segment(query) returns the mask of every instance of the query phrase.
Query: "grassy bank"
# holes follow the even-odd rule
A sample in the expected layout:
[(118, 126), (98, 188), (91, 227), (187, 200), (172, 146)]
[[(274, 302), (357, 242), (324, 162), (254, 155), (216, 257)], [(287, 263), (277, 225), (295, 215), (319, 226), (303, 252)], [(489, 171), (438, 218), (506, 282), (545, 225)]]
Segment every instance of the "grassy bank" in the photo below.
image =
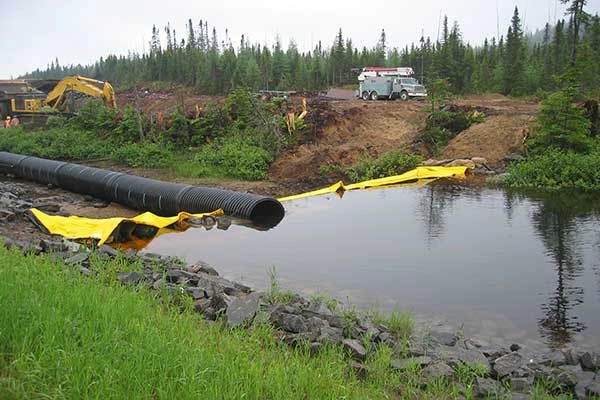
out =
[[(373, 352), (364, 363), (368, 369), (366, 378), (359, 379), (341, 347), (325, 346), (317, 355), (311, 355), (308, 347), (291, 348), (279, 341), (269, 325), (261, 325), (248, 329), (229, 330), (219, 323), (207, 324), (196, 312), (167, 305), (164, 298), (141, 287), (132, 291), (108, 278), (121, 268), (123, 260), (104, 265), (109, 272), (97, 278), (84, 277), (45, 256), (27, 256), (19, 252), (6, 250), (0, 245), (0, 378), (0, 398), (114, 398), (303, 399), (375, 399), (404, 398), (447, 399), (472, 396), (474, 379), (482, 372), (465, 366), (456, 369), (457, 382), (451, 383), (442, 379), (430, 381), (424, 389), (417, 365), (402, 372), (389, 369), (393, 351), (385, 345)], [(537, 387), (533, 398), (550, 398), (542, 387)], [(407, 326), (403, 316), (398, 316), (398, 326)]]
[(137, 292), (115, 285), (105, 285), (69, 272), (46, 258), (28, 257), (1, 249), (0, 254), (0, 374), (0, 398), (77, 398), (88, 397), (111, 398), (289, 398), (381, 398), (386, 381), (362, 384), (349, 372), (342, 353), (332, 348), (315, 357), (310, 357), (307, 351), (294, 351), (277, 343), (269, 327), (265, 326), (250, 331), (238, 330), (226, 334), (218, 325), (208, 327), (199, 316), (190, 312), (181, 313), (164, 309), (157, 300), (144, 290)]
[(542, 154), (531, 157), (524, 161), (511, 164), (507, 170), (508, 174), (501, 179), (501, 183), (515, 188), (534, 188), (551, 190), (574, 189), (585, 191), (600, 191), (600, 171), (598, 167), (600, 163), (600, 147), (596, 150), (583, 155), (571, 151), (549, 150)]

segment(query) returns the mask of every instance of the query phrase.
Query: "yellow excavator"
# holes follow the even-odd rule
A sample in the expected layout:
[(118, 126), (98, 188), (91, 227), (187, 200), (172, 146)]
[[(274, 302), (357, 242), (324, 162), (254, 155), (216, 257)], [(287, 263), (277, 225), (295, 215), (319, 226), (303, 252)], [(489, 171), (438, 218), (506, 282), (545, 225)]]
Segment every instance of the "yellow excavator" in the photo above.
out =
[[(23, 80), (18, 81), (4, 81), (6, 88), (13, 87), (17, 87), (18, 91), (11, 93), (7, 90), (2, 92), (3, 82), (0, 82), (0, 102), (4, 96), (5, 101), (9, 100), (8, 114), (15, 115), (26, 115), (45, 114), (43, 108), (49, 108), (56, 111), (65, 112), (76, 112), (72, 103), (73, 96), (80, 94), (102, 100), (105, 106), (113, 109), (117, 108), (113, 86), (110, 83), (80, 76), (70, 76), (59, 81), (54, 85), (50, 85), (51, 88), (44, 97), (45, 92), (31, 87), (31, 82)], [(48, 89), (48, 81), (44, 81)]]

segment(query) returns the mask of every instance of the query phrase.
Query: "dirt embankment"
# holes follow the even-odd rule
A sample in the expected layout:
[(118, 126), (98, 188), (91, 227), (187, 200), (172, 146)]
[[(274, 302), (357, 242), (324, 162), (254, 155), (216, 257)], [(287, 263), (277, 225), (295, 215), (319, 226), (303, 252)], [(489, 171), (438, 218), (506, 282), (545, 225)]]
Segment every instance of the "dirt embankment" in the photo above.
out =
[[(331, 89), (327, 93), (309, 99), (309, 113), (306, 119), (314, 128), (304, 143), (284, 150), (271, 166), (269, 173), (269, 182), (255, 183), (245, 183), (234, 181), (218, 181), (218, 185), (237, 190), (246, 190), (268, 194), (279, 195), (317, 186), (326, 182), (319, 172), (322, 167), (331, 166), (347, 167), (357, 162), (362, 155), (376, 156), (393, 149), (422, 153), (427, 158), (427, 151), (418, 142), (418, 135), (428, 114), (428, 103), (423, 101), (388, 101), (366, 102), (355, 98), (353, 90)], [(457, 135), (441, 153), (440, 158), (462, 158), (485, 157), (491, 167), (503, 167), (506, 155), (521, 151), (525, 139), (529, 135), (539, 108), (538, 103), (521, 99), (512, 99), (498, 94), (473, 95), (456, 100), (456, 104), (482, 108), (490, 110), (484, 122), (473, 126)], [(145, 93), (143, 89), (134, 92), (118, 94), (117, 99), (120, 107), (130, 104), (136, 105), (149, 114), (162, 112), (168, 114), (181, 105), (187, 113), (192, 114), (212, 102), (220, 102), (224, 98), (177, 93)], [(189, 183), (212, 184), (216, 182), (199, 179)], [(156, 177), (157, 173), (150, 171), (131, 171), (135, 173), (144, 173)], [(161, 178), (175, 179), (171, 176), (157, 176)]]
[(375, 102), (365, 102), (357, 100), (322, 100), (317, 106), (320, 113), (323, 107), (327, 107), (326, 118), (311, 120), (310, 114), (315, 109), (309, 110), (309, 120), (316, 129), (315, 140), (284, 151), (273, 164), (269, 173), (270, 178), (278, 182), (291, 181), (307, 181), (319, 179), (319, 170), (321, 166), (349, 166), (356, 162), (364, 153), (375, 156), (392, 149), (402, 149), (409, 150), (417, 135), (422, 120), (427, 116), (423, 111), (425, 104), (421, 102), (389, 102), (385, 101)]
[(521, 99), (513, 99), (497, 94), (485, 94), (461, 99), (456, 103), (463, 105), (485, 107), (491, 111), (484, 122), (473, 126), (457, 135), (442, 152), (441, 158), (460, 158), (485, 157), (490, 167), (499, 167), (505, 164), (504, 159), (508, 154), (522, 152), (525, 140), (530, 136), (539, 108), (539, 103)]
[[(294, 182), (317, 183), (323, 180), (319, 172), (321, 166), (350, 166), (365, 154), (376, 156), (393, 149), (416, 152), (429, 156), (423, 146), (418, 145), (418, 135), (428, 114), (428, 103), (420, 101), (388, 101), (366, 102), (356, 99), (352, 90), (332, 89), (318, 102), (313, 102), (310, 112), (326, 115), (310, 121), (318, 130), (312, 141), (284, 151), (271, 167), (269, 177), (275, 182)], [(457, 100), (457, 104), (489, 110), (486, 120), (458, 134), (443, 151), (440, 159), (481, 157), (486, 158), (490, 167), (503, 167), (506, 155), (521, 151), (525, 139), (530, 133), (539, 107), (537, 103), (520, 99), (513, 99), (500, 95), (489, 94), (473, 96)]]

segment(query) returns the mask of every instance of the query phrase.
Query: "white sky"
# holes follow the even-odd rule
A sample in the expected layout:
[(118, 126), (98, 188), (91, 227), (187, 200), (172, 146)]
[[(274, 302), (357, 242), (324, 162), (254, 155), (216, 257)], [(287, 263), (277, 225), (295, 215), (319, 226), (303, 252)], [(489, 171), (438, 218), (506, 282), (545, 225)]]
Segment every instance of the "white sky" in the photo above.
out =
[[(169, 22), (177, 32), (178, 40), (186, 37), (185, 25), (190, 17), (196, 25), (199, 19), (208, 20), (209, 26), (217, 28), (219, 40), (223, 40), (227, 28), (234, 44), (239, 43), (240, 35), (245, 34), (253, 42), (272, 44), (276, 35), (280, 35), (285, 47), (291, 38), (295, 39), (301, 51), (311, 49), (320, 38), (327, 47), (331, 44), (339, 28), (343, 30), (344, 36), (352, 38), (355, 46), (374, 46), (379, 37), (381, 29), (386, 29), (389, 47), (403, 47), (419, 40), (422, 28), (426, 36), (437, 37), (440, 15), (448, 15), (450, 23), (457, 19), (466, 40), (474, 44), (496, 35), (497, 3), (501, 34), (505, 34), (516, 4), (519, 8), (526, 29), (533, 31), (546, 23), (564, 15), (565, 7), (556, 0), (384, 0), (365, 1), (349, 0), (267, 0), (263, 1), (241, 0), (105, 0), (99, 1), (79, 0), (0, 0), (0, 79), (6, 79), (39, 68), (44, 68), (57, 56), (61, 65), (90, 63), (107, 54), (127, 54), (128, 50), (141, 51), (148, 48), (152, 25), (162, 28)], [(594, 14), (600, 12), (600, 0), (588, 0), (587, 11)]]

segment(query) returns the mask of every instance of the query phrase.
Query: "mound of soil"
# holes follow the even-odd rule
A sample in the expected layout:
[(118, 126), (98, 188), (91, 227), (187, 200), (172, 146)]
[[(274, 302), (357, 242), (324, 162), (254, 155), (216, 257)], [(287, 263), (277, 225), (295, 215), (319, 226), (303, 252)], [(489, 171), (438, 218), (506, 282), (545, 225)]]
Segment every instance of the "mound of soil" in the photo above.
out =
[(321, 176), (319, 172), (321, 166), (349, 166), (357, 162), (362, 154), (378, 155), (392, 149), (408, 149), (416, 137), (420, 126), (426, 115), (422, 111), (424, 104), (416, 101), (407, 102), (391, 101), (365, 102), (358, 100), (350, 101), (321, 101), (310, 105), (307, 119), (317, 130), (312, 141), (284, 151), (272, 165), (269, 173), (270, 179), (278, 182), (287, 181), (310, 181)]
[(488, 162), (488, 166), (493, 168), (502, 166), (504, 163), (504, 158), (509, 154), (522, 151), (523, 143), (531, 131), (531, 127), (535, 120), (535, 117), (528, 115), (494, 115), (487, 117), (485, 122), (473, 125), (452, 139), (442, 153), (442, 157), (447, 159), (458, 158), (484, 157)]

